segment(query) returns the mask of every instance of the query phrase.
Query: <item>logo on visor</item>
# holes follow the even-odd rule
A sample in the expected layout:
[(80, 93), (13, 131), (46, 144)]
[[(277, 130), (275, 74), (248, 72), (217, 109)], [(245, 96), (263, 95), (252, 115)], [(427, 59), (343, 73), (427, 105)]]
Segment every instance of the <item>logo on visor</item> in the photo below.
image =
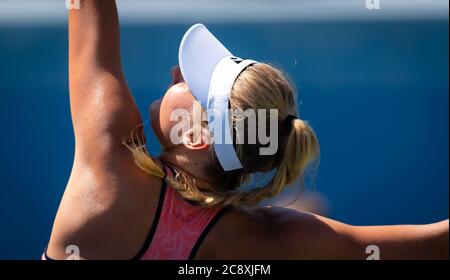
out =
[(232, 60), (237, 64), (241, 63), (243, 60), (242, 58), (234, 57), (229, 58)]

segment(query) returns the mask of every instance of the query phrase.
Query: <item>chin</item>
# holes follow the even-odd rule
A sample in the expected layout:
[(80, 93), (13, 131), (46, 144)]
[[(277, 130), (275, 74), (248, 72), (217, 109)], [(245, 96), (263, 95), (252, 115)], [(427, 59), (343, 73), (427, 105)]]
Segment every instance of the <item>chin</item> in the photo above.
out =
[(156, 120), (156, 122), (152, 119), (150, 123), (151, 123), (151, 127), (153, 132), (153, 134), (159, 143), (161, 150), (165, 150), (166, 149), (165, 146), (163, 139), (163, 137), (161, 137), (161, 129), (158, 122)]
[(150, 120), (152, 123), (156, 121), (157, 122), (159, 122), (159, 111), (161, 103), (161, 99), (156, 99), (158, 100), (153, 101), (149, 106), (148, 112), (149, 110), (149, 116)]
[(149, 116), (151, 127), (155, 136), (160, 144), (162, 149), (164, 149), (164, 141), (162, 141), (162, 133), (160, 124), (159, 111), (161, 103), (161, 99), (159, 99), (152, 102), (149, 107)]

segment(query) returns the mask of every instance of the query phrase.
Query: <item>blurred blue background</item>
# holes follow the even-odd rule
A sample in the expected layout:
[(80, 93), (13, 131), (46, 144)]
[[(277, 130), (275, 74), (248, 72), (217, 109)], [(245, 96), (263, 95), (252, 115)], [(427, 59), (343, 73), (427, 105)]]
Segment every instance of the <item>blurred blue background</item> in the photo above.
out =
[[(309, 121), (318, 135), (322, 151), (320, 168), (316, 182), (316, 190), (323, 194), (329, 202), (329, 216), (351, 224), (429, 223), (448, 217), (449, 183), (449, 88), (448, 13), (447, 17), (407, 18), (397, 19), (393, 16), (372, 21), (359, 18), (318, 20), (296, 20), (290, 17), (285, 20), (216, 21), (205, 18), (208, 28), (234, 52), (242, 56), (274, 63), (282, 67), (296, 83), (299, 93), (301, 117)], [(64, 21), (49, 22), (38, 24), (16, 21), (0, 23), (0, 121), (1, 125), (0, 152), (0, 259), (38, 259), (47, 243), (56, 211), (70, 173), (73, 159), (74, 143), (69, 106), (67, 70), (67, 27)], [(121, 25), (123, 63), (128, 81), (144, 118), (148, 120), (147, 105), (162, 95), (170, 82), (170, 67), (177, 63), (178, 44), (184, 32), (197, 18), (180, 21), (145, 22), (134, 21)], [(146, 125), (151, 153), (158, 154), (159, 146)]]

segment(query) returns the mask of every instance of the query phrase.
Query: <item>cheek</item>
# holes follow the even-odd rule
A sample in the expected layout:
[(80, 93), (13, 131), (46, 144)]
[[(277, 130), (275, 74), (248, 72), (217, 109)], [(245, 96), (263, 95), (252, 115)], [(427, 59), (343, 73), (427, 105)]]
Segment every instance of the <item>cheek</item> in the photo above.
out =
[(177, 122), (170, 121), (170, 116), (173, 111), (177, 109), (187, 110), (189, 113), (192, 108), (192, 103), (195, 99), (190, 93), (190, 91), (183, 84), (178, 84), (171, 87), (162, 98), (153, 102), (150, 106), (149, 111), (151, 122), (152, 127), (161, 145), (167, 148), (171, 146), (170, 137), (170, 133), (172, 128)]

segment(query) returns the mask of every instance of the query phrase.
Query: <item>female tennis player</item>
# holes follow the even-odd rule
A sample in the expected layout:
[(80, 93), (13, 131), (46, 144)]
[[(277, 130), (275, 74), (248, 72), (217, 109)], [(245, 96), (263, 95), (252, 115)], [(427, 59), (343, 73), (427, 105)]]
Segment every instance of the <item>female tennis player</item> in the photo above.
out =
[[(448, 258), (449, 220), (424, 225), (352, 226), (317, 215), (280, 207), (258, 207), (262, 200), (276, 196), (288, 185), (296, 180), (304, 178), (305, 170), (319, 155), (319, 144), (311, 127), (299, 117), (293, 87), (281, 71), (271, 65), (234, 56), (201, 24), (194, 25), (185, 34), (179, 47), (179, 67), (173, 67), (172, 74), (173, 82), (162, 98), (152, 103), (149, 109), (152, 129), (164, 150), (159, 157), (152, 157), (146, 152), (142, 129), (142, 120), (125, 79), (121, 64), (118, 16), (115, 1), (88, 0), (80, 2), (80, 8), (69, 11), (69, 58), (70, 100), (75, 139), (75, 156), (72, 171), (54, 223), (49, 243), (42, 259), (64, 259), (68, 257), (66, 249), (76, 246), (79, 259), (367, 259), (366, 248), (378, 248), (380, 259), (437, 259)], [(276, 135), (267, 143), (256, 137), (256, 142), (242, 141), (232, 132), (241, 129), (248, 133), (251, 125), (243, 120), (222, 115), (229, 109), (238, 110), (276, 109), (277, 115), (275, 122), (267, 121), (258, 115), (257, 128), (276, 123)], [(174, 129), (179, 123), (170, 116), (177, 109), (194, 115), (196, 104), (224, 125), (211, 126), (212, 119), (203, 120), (198, 128), (190, 128), (178, 134), (180, 141), (174, 141)], [(249, 190), (238, 189), (252, 172), (264, 172), (274, 170), (274, 176), (267, 185)], [(272, 145), (274, 140), (277, 144), (275, 152), (260, 152)], [(214, 141), (218, 133), (230, 141)]]

